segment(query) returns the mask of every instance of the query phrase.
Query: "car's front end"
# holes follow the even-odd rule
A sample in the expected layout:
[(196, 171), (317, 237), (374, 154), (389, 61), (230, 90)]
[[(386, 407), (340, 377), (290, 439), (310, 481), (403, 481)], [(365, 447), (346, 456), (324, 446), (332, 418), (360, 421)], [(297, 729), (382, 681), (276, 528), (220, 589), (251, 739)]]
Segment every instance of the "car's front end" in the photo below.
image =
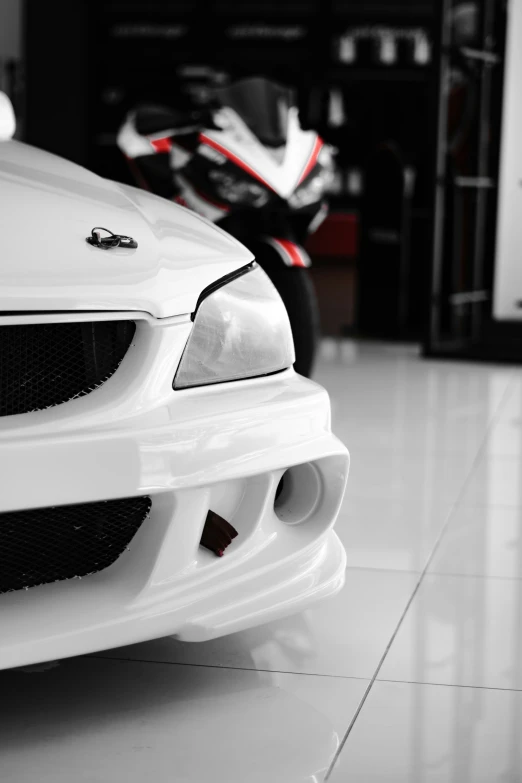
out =
[[(322, 387), (294, 373), (289, 321), (277, 294), (243, 247), (194, 215), (140, 191), (106, 183), (51, 157), (30, 159), (36, 152), (17, 144), (0, 155), (0, 170), (10, 192), (11, 230), (4, 238), (0, 268), (0, 625), (0, 668), (74, 655), (171, 634), (187, 640), (202, 640), (261, 623), (339, 590), (344, 580), (345, 553), (332, 528), (343, 497), (348, 470), (348, 451), (331, 433), (329, 399)], [(105, 224), (138, 240), (137, 251), (119, 248), (105, 252), (84, 242), (93, 225)], [(201, 546), (210, 511), (234, 527), (238, 534), (224, 552)], [(20, 233), (22, 216), (31, 230)]]

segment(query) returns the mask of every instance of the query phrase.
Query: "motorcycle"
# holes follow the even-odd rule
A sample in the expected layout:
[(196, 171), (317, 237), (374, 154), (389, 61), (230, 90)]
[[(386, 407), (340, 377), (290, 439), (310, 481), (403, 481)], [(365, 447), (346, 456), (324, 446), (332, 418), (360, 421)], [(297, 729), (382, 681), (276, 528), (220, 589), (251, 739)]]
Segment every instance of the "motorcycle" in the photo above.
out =
[(117, 136), (118, 146), (126, 157), (139, 185), (192, 209), (209, 219), (234, 236), (251, 250), (280, 293), (288, 312), (294, 338), (297, 372), (310, 377), (319, 339), (319, 320), (316, 296), (308, 271), (312, 261), (302, 245), (308, 235), (316, 230), (328, 213), (324, 196), (333, 175), (332, 151), (315, 132), (302, 130), (292, 90), (257, 76), (213, 89), (210, 106), (182, 112), (158, 106), (142, 105), (129, 112)]

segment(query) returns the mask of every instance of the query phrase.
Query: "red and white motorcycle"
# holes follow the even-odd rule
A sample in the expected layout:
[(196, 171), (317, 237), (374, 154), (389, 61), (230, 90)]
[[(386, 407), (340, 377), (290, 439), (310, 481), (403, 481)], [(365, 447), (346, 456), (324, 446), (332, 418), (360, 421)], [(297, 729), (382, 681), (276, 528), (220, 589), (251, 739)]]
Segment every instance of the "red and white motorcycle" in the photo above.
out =
[(181, 112), (155, 106), (141, 106), (129, 113), (118, 134), (118, 145), (127, 158), (139, 184), (156, 193), (173, 199), (208, 218), (236, 237), (251, 250), (278, 290), (286, 306), (293, 331), (296, 354), (295, 369), (303, 375), (311, 375), (319, 334), (318, 308), (314, 289), (307, 270), (311, 261), (302, 244), (308, 234), (316, 230), (326, 215), (325, 192), (333, 173), (332, 152), (315, 132), (302, 130), (292, 91), (263, 78), (248, 78), (227, 86), (214, 89), (211, 107), (190, 112)]

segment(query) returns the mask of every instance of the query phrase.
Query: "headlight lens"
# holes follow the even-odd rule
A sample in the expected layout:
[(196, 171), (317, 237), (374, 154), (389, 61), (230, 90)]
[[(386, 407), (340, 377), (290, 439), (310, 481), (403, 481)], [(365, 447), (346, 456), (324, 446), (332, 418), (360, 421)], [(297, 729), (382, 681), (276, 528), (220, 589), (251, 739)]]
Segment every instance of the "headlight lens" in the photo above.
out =
[(325, 184), (321, 172), (308, 179), (308, 180), (295, 191), (289, 199), (289, 205), (295, 208), (303, 207), (316, 202), (320, 200), (325, 190)]
[(307, 178), (303, 184), (290, 196), (289, 203), (291, 207), (296, 208), (307, 206), (320, 200), (323, 196), (330, 184), (333, 177), (333, 173), (331, 169), (321, 167), (317, 172)]
[(279, 294), (263, 270), (254, 265), (250, 270), (209, 294), (202, 302), (197, 310), (193, 327), (179, 365), (174, 381), (174, 388), (179, 389), (242, 379), (274, 373), (290, 367), (295, 361), (293, 341), (287, 313)]
[(232, 204), (238, 203), (258, 207), (264, 206), (267, 202), (269, 198), (268, 192), (262, 185), (246, 180), (240, 179), (228, 173), (216, 169), (209, 171), (208, 177), (215, 183), (216, 193), (223, 199)]
[(320, 200), (329, 188), (334, 178), (334, 167), (332, 157), (332, 148), (326, 145), (321, 150), (318, 157), (316, 166), (305, 180), (292, 195), (289, 199), (289, 205), (295, 209), (307, 206)]

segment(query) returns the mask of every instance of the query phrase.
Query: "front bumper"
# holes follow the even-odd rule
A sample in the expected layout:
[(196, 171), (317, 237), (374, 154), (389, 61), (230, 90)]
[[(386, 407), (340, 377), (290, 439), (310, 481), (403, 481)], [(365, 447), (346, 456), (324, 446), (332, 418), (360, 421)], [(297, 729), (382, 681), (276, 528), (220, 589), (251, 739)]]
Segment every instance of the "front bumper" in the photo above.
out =
[[(125, 385), (140, 353), (140, 342), (152, 339), (162, 343), (158, 332), (153, 338), (144, 328), (131, 357), (126, 358), (114, 378), (91, 395), (53, 409), (10, 419), (0, 437), (0, 472), (2, 476), (1, 512), (143, 495), (152, 497), (152, 512), (124, 553), (112, 566), (96, 574), (0, 595), (0, 669), (85, 653), (173, 634), (184, 640), (203, 640), (245, 628), (303, 608), (311, 601), (338, 591), (344, 582), (345, 553), (332, 528), (343, 497), (349, 462), (347, 449), (331, 434), (329, 399), (324, 389), (290, 371), (268, 378), (172, 393), (172, 361), (168, 367), (169, 389), (157, 375), (139, 399), (139, 383)], [(287, 468), (300, 465), (311, 466), (316, 488), (300, 524), (273, 505), (277, 486)], [(240, 533), (221, 559), (198, 546), (209, 508), (230, 521)], [(181, 352), (187, 334), (184, 325), (176, 327)]]

